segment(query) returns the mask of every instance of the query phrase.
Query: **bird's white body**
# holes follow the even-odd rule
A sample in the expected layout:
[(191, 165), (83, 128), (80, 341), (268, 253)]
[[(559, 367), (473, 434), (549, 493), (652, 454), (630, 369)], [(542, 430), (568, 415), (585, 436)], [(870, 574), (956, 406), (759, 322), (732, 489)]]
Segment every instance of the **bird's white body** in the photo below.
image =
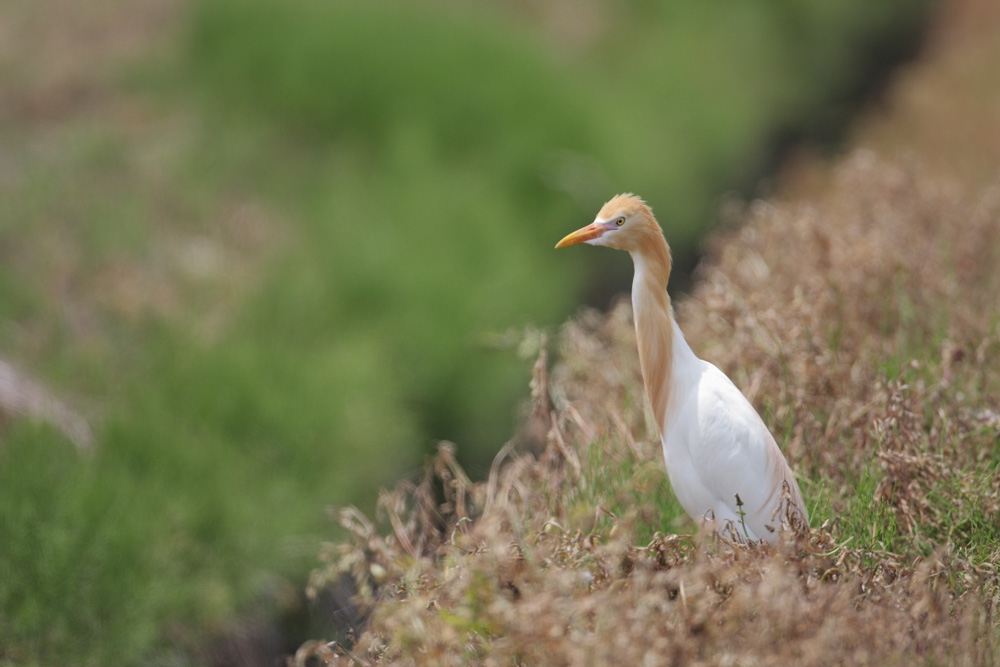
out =
[[(773, 438), (758, 414), (732, 381), (714, 365), (698, 358), (687, 344), (678, 326), (674, 321), (672, 388), (661, 438), (666, 470), (677, 499), (688, 514), (697, 521), (714, 518), (718, 531), (728, 534), (730, 529), (739, 538), (775, 540), (781, 524), (782, 481), (789, 470)], [(792, 478), (789, 490), (792, 501), (802, 505), (797, 486)], [(737, 493), (743, 506), (736, 506)]]
[(565, 237), (556, 247), (582, 242), (624, 249), (631, 254), (635, 267), (632, 298), (639, 355), (645, 387), (661, 436), (666, 467), (674, 492), (686, 512), (697, 521), (714, 520), (716, 531), (741, 539), (777, 541), (784, 518), (792, 516), (805, 525), (807, 518), (798, 485), (782, 453), (760, 416), (731, 380), (715, 366), (698, 358), (688, 345), (675, 320), (666, 287), (671, 267), (670, 250), (647, 204), (633, 195), (619, 195), (605, 204), (594, 223)]

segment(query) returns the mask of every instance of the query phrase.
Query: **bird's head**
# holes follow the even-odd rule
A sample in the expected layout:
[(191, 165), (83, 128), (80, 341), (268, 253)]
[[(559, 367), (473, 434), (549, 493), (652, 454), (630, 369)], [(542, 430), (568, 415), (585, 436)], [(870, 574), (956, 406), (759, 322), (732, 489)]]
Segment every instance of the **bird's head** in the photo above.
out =
[(626, 250), (631, 252), (640, 250), (651, 238), (662, 237), (662, 232), (649, 207), (642, 199), (630, 193), (617, 195), (604, 204), (592, 223), (568, 235), (558, 242), (555, 247), (559, 248), (581, 242), (593, 245), (601, 245)]

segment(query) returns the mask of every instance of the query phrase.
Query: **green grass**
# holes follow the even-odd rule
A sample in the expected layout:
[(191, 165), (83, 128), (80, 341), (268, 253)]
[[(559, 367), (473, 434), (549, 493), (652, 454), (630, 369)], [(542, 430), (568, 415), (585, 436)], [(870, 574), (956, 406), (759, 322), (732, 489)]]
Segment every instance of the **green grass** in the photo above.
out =
[[(96, 661), (114, 661), (116, 651), (134, 655), (159, 637), (156, 612), (168, 603), (169, 591), (160, 590), (162, 578), (142, 552), (142, 517), (133, 503), (143, 495), (134, 482), (116, 471), (96, 476), (93, 461), (81, 462), (74, 449), (46, 429), (23, 424), (6, 433), (0, 468), (6, 500), (1, 539), (4, 545), (3, 572), (4, 587), (0, 587), (0, 604), (6, 613), (1, 637), (3, 658), (15, 664), (46, 664), (62, 654), (51, 647), (75, 645), (78, 651)], [(118, 611), (130, 607), (131, 615)], [(117, 638), (112, 645), (106, 642), (109, 637)]]
[[(627, 517), (635, 524), (635, 540), (638, 545), (648, 543), (655, 533), (695, 532), (696, 528), (673, 494), (659, 458), (639, 461), (630, 453), (627, 443), (613, 437), (612, 445), (597, 440), (587, 445), (579, 479), (568, 482), (567, 488), (559, 495), (558, 501), (569, 506), (566, 513), (572, 524), (568, 527), (598, 534), (606, 533), (616, 517)], [(609, 451), (620, 452), (620, 456), (606, 456)]]

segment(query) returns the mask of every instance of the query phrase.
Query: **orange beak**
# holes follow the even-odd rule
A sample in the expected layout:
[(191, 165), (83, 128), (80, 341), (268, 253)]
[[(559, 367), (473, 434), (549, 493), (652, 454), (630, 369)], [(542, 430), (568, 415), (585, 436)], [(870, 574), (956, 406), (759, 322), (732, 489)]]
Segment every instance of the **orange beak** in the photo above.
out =
[(555, 248), (559, 248), (591, 240), (599, 237), (605, 233), (606, 228), (599, 223), (595, 222), (567, 235), (556, 244)]

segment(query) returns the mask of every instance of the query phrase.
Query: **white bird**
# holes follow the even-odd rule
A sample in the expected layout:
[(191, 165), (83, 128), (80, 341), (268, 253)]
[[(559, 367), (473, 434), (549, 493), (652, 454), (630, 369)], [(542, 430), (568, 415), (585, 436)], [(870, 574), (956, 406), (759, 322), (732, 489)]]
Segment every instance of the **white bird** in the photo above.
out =
[(716, 531), (740, 539), (778, 541), (783, 518), (805, 526), (808, 520), (799, 487), (783, 455), (760, 416), (731, 380), (714, 365), (698, 358), (690, 348), (676, 322), (666, 288), (671, 268), (671, 251), (647, 203), (631, 193), (614, 196), (600, 210), (594, 222), (560, 239), (557, 248), (581, 242), (627, 250), (634, 262), (632, 302), (641, 369), (645, 387), (660, 432), (667, 473), (679, 503), (696, 522), (714, 519)]

